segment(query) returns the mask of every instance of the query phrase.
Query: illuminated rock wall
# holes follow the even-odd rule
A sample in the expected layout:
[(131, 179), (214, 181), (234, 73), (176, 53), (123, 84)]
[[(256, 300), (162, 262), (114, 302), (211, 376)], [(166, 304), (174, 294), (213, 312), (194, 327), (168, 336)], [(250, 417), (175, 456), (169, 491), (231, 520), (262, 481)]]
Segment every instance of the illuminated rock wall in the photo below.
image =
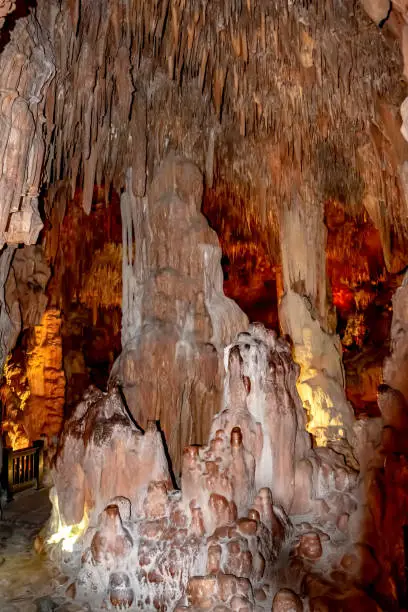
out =
[(284, 286), (285, 292), (280, 304), (280, 321), (283, 331), (289, 335), (293, 342), (294, 358), (300, 366), (300, 375), (298, 383), (299, 394), (308, 413), (308, 429), (314, 436), (318, 445), (323, 446), (329, 441), (345, 439), (351, 441), (353, 431), (354, 415), (345, 395), (345, 379), (342, 361), (342, 351), (339, 337), (335, 333), (335, 315), (330, 306), (327, 289), (326, 272), (326, 230), (323, 220), (323, 209), (311, 202), (313, 194), (308, 192), (302, 200), (299, 195), (294, 198), (290, 207), (283, 212), (281, 223), (281, 246)]
[(132, 174), (128, 174), (127, 188), (122, 198), (123, 242), (123, 286), (122, 353), (111, 375), (122, 383), (129, 408), (138, 423), (144, 428), (148, 420), (159, 420), (165, 434), (175, 474), (179, 473), (183, 447), (191, 443), (202, 443), (207, 439), (212, 418), (221, 406), (222, 384), (222, 351), (240, 329), (245, 329), (248, 323), (247, 318), (235, 303), (224, 295), (220, 248), (217, 237), (200, 211), (203, 191), (203, 177), (195, 165), (180, 157), (170, 156), (163, 163), (154, 178), (147, 198), (136, 198), (133, 193)]
[(31, 440), (36, 440), (42, 435), (46, 435), (50, 439), (60, 433), (64, 414), (65, 382), (62, 359), (61, 316), (60, 311), (53, 309), (47, 309), (42, 318), (41, 324), (34, 327), (33, 334), (30, 341), (27, 354), (27, 378), (30, 394), (25, 406), (25, 427)]
[[(1, 428), (6, 440), (6, 445), (15, 449), (27, 447), (42, 434), (52, 435), (58, 433), (61, 423), (61, 417), (57, 426), (48, 422), (44, 429), (44, 420), (39, 413), (54, 412), (54, 405), (47, 408), (37, 406), (33, 415), (29, 412), (34, 405), (31, 388), (38, 384), (38, 380), (43, 381), (44, 371), (38, 372), (29, 381), (27, 376), (32, 352), (28, 355), (25, 350), (27, 343), (31, 344), (30, 349), (37, 349), (35, 359), (39, 359), (35, 337), (28, 340), (35, 326), (50, 325), (43, 316), (47, 305), (46, 287), (50, 277), (51, 271), (45, 259), (42, 247), (38, 245), (30, 245), (14, 249), (8, 247), (2, 256), (9, 254), (14, 256), (8, 264), (8, 274), (4, 289), (5, 302), (7, 306), (2, 312), (3, 324), (8, 321), (9, 327), (4, 326), (9, 332), (7, 345), (3, 350), (3, 355), (8, 354), (4, 370), (4, 377), (0, 389), (3, 407)], [(64, 391), (55, 393), (55, 408), (62, 416)], [(20, 331), (22, 331), (21, 341), (15, 351), (11, 351), (16, 343)], [(48, 390), (49, 398), (48, 403), (54, 397), (55, 387)], [(55, 368), (62, 368), (58, 357), (55, 362)], [(56, 333), (58, 338), (59, 329)]]
[(7, 435), (7, 442), (14, 448), (25, 448), (42, 436), (46, 437), (50, 446), (55, 446), (57, 437), (61, 430), (64, 415), (65, 393), (65, 378), (62, 359), (61, 314), (59, 310), (49, 308), (44, 313), (39, 324), (34, 326), (29, 332), (25, 341), (28, 345), (26, 350), (18, 348), (10, 356), (5, 369), (5, 381), (1, 388), (1, 395), (4, 408), (3, 415), (2, 429)]

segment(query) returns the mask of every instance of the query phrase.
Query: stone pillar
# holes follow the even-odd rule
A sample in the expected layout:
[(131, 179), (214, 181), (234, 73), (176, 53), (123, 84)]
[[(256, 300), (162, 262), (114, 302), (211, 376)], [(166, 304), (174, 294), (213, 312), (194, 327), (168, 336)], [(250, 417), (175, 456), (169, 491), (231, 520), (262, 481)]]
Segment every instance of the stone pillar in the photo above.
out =
[(336, 320), (328, 298), (326, 270), (326, 245), (327, 233), (323, 217), (323, 206), (316, 203), (311, 192), (305, 192), (302, 198), (298, 193), (292, 200), (289, 206), (282, 212), (281, 223), (281, 244), (283, 279), (285, 292), (280, 304), (280, 320), (283, 332), (289, 335), (293, 342), (294, 357), (301, 369), (297, 385), (299, 394), (309, 417), (308, 430), (315, 438), (317, 445), (324, 446), (330, 441), (345, 439), (351, 440), (354, 417), (352, 409), (345, 396), (345, 380), (340, 339), (335, 332)]
[(153, 180), (147, 197), (135, 197), (132, 185), (132, 171), (128, 171), (127, 186), (121, 202), (123, 226), (123, 285), (122, 354), (113, 368), (112, 377), (116, 377), (122, 386), (130, 409), (137, 422), (145, 429), (148, 420), (159, 420), (166, 438), (175, 473), (179, 470), (183, 448), (189, 444), (206, 442), (212, 419), (221, 406), (223, 373), (223, 350), (233, 339), (238, 332), (247, 329), (248, 319), (238, 306), (224, 295), (221, 263), (221, 251), (217, 237), (200, 211), (202, 200), (203, 182), (201, 173), (194, 164), (171, 154), (163, 163)]

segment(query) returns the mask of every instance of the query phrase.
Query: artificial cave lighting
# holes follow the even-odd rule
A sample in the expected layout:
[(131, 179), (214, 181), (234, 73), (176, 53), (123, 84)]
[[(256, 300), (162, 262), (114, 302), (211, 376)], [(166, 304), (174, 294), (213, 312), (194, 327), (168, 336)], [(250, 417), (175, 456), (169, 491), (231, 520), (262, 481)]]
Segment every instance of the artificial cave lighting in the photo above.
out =
[(299, 380), (297, 384), (297, 390), (302, 401), (304, 407), (309, 417), (307, 425), (307, 431), (314, 434), (317, 446), (326, 446), (333, 429), (336, 431), (336, 436), (339, 440), (343, 437), (342, 422), (339, 416), (335, 417), (332, 416), (334, 405), (330, 396), (320, 387), (314, 387), (309, 385), (307, 381)]
[(314, 612), (331, 611), (397, 612), (408, 609), (408, 449), (408, 87), (408, 9), (403, 0), (235, 1), (61, 0), (0, 2), (0, 612), (98, 612), (124, 609), (151, 612)]
[(60, 545), (63, 552), (73, 553), (75, 544), (80, 538), (86, 530), (88, 526), (87, 510), (84, 511), (84, 515), (79, 523), (72, 525), (62, 525), (58, 510), (58, 500), (55, 500), (55, 507), (57, 526), (58, 524), (56, 531), (49, 536), (47, 540), (47, 545)]

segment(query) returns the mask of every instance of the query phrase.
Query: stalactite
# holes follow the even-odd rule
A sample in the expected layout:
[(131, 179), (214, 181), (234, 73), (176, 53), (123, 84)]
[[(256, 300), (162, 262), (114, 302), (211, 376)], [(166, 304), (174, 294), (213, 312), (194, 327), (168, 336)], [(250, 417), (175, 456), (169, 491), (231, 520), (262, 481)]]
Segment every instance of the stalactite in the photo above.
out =
[[(398, 68), (398, 58), (385, 46), (380, 34), (369, 28), (360, 11), (347, 19), (340, 9), (327, 15), (317, 6), (294, 2), (284, 9), (273, 2), (248, 6), (215, 0), (210, 9), (206, 3), (168, 1), (151, 5), (135, 0), (120, 6), (115, 2), (95, 5), (86, 0), (80, 3), (65, 0), (61, 6), (51, 38), (54, 42), (58, 76), (54, 104), (48, 99), (45, 118), (49, 127), (55, 126), (55, 148), (48, 158), (47, 172), (52, 181), (64, 180), (84, 187), (84, 205), (89, 209), (90, 185), (95, 175), (109, 188), (124, 189), (126, 167), (133, 166), (134, 194), (142, 198), (146, 188), (146, 164), (149, 154), (154, 167), (160, 160), (169, 133), (172, 146), (191, 157), (204, 169), (208, 139), (215, 120), (206, 100), (212, 95), (216, 114), (220, 119), (219, 141), (237, 125), (245, 146), (238, 140), (234, 143), (234, 161), (244, 154), (247, 171), (237, 172), (238, 163), (227, 164), (219, 155), (220, 171), (230, 184), (241, 183), (243, 192), (250, 187), (252, 203), (257, 203), (257, 185), (253, 178), (264, 164), (263, 136), (296, 155), (290, 159), (306, 182), (315, 178), (319, 145), (337, 134), (336, 146), (346, 159), (353, 160), (377, 95), (398, 101), (398, 87), (392, 87), (392, 76)], [(290, 181), (282, 180), (273, 188), (277, 203), (290, 200)], [(401, 221), (399, 233), (404, 234), (401, 193), (394, 189), (390, 206)], [(387, 166), (387, 181), (393, 181), (398, 169)], [(316, 122), (316, 117), (328, 117), (329, 131)], [(339, 53), (333, 53), (333, 30), (339, 42)], [(329, 174), (332, 166), (326, 164), (319, 171)], [(148, 144), (163, 135), (158, 147)], [(269, 173), (263, 171), (265, 182)]]

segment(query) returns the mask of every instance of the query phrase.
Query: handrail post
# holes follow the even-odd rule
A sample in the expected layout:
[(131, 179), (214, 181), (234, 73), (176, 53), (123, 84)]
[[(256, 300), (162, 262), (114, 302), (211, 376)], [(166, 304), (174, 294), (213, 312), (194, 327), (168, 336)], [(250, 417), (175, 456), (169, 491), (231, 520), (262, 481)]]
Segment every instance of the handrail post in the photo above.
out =
[(13, 497), (13, 486), (14, 482), (13, 465), (13, 450), (10, 448), (3, 447), (3, 485), (7, 493), (7, 500), (11, 501)]
[(44, 470), (44, 440), (38, 440), (33, 442), (33, 446), (37, 448), (35, 459), (35, 465), (36, 469), (35, 470), (36, 474), (35, 474), (37, 481), (37, 489), (40, 489), (42, 487), (42, 483)]

